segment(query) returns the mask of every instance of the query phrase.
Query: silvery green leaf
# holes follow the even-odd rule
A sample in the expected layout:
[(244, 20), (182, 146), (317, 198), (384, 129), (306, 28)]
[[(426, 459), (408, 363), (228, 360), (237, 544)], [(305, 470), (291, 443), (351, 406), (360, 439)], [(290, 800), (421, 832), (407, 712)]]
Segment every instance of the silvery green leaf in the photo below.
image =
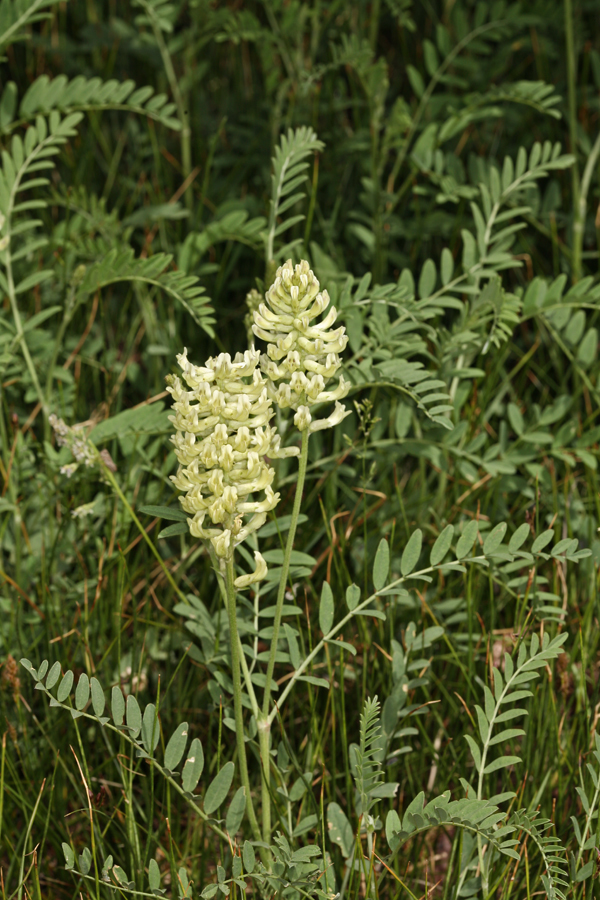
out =
[(506, 522), (502, 522), (493, 528), (485, 538), (483, 548), (483, 552), (485, 555), (489, 555), (495, 552), (502, 543), (505, 534), (507, 529), (507, 525)]
[(61, 670), (60, 662), (56, 661), (51, 667), (46, 680), (46, 688), (49, 690), (53, 688), (57, 682), (60, 676)]
[(126, 722), (132, 738), (136, 739), (140, 732), (142, 724), (142, 716), (139, 704), (136, 698), (133, 694), (129, 694), (126, 703)]
[(253, 872), (255, 864), (255, 853), (252, 844), (246, 840), (243, 845), (242, 854), (245, 871), (249, 874)]
[(384, 586), (388, 577), (390, 561), (389, 546), (387, 540), (382, 539), (379, 544), (374, 561), (373, 572), (373, 583), (376, 591), (381, 590)]
[(327, 822), (329, 837), (332, 842), (340, 847), (343, 857), (348, 858), (351, 852), (354, 839), (354, 832), (347, 817), (341, 807), (335, 802), (330, 802), (327, 808)]
[(93, 709), (95, 714), (98, 718), (102, 717), (105, 707), (105, 695), (100, 683), (96, 677), (92, 677), (90, 681), (90, 685)]
[(442, 562), (450, 547), (454, 533), (454, 526), (449, 523), (438, 536), (432, 548), (430, 558), (430, 565), (435, 566)]
[(57, 692), (57, 699), (60, 703), (64, 703), (70, 694), (74, 680), (74, 674), (72, 670), (67, 670), (62, 679)]
[(149, 886), (151, 890), (156, 890), (160, 889), (160, 872), (159, 867), (155, 859), (151, 859), (149, 863), (148, 874)]
[(352, 611), (358, 606), (360, 602), (361, 590), (356, 584), (352, 584), (347, 588), (346, 593), (346, 602), (349, 610)]
[(402, 575), (406, 577), (413, 571), (418, 562), (421, 551), (422, 543), (422, 531), (418, 528), (411, 536), (403, 552), (400, 566)]
[(476, 520), (470, 520), (465, 526), (456, 546), (456, 553), (457, 559), (462, 559), (470, 554), (478, 534), (478, 524)]
[(188, 738), (188, 723), (183, 721), (176, 729), (171, 736), (165, 750), (164, 765), (168, 770), (173, 771), (177, 768), (185, 752)]
[(72, 849), (69, 845), (62, 841), (62, 847), (65, 858), (65, 867), (68, 871), (73, 868), (75, 864), (75, 855)]
[(331, 630), (333, 624), (334, 614), (334, 603), (333, 596), (329, 582), (323, 582), (319, 611), (319, 622), (321, 630), (324, 635), (328, 634)]
[(512, 553), (519, 550), (531, 532), (530, 527), (527, 523), (523, 523), (513, 534), (509, 542), (508, 549)]
[(125, 701), (121, 689), (116, 685), (112, 687), (111, 698), (111, 711), (113, 720), (116, 726), (120, 727), (123, 724), (125, 712)]
[(246, 807), (246, 800), (245, 789), (242, 785), (236, 792), (229, 806), (226, 817), (226, 829), (229, 835), (234, 836), (239, 830), (242, 822)]
[(207, 789), (204, 800), (204, 811), (209, 815), (221, 806), (228, 792), (232, 782), (235, 769), (233, 762), (229, 761), (223, 766), (212, 781)]
[(196, 787), (203, 770), (204, 764), (204, 754), (202, 744), (199, 738), (195, 738), (192, 742), (182, 773), (182, 783), (183, 789), (187, 792), (192, 793)]
[(150, 755), (154, 753), (160, 738), (160, 727), (155, 704), (150, 703), (145, 708), (142, 720), (141, 735), (144, 746), (146, 750)]

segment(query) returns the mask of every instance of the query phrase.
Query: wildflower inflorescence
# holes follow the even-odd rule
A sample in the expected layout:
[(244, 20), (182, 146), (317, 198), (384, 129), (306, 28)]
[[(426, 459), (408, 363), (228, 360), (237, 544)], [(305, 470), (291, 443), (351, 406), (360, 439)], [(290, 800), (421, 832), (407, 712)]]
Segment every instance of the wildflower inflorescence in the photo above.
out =
[[(276, 429), (269, 424), (273, 411), (265, 380), (258, 367), (259, 353), (253, 348), (232, 359), (226, 352), (209, 359), (203, 367), (195, 366), (187, 359), (187, 351), (177, 356), (187, 390), (179, 376), (169, 376), (167, 390), (173, 395), (175, 415), (169, 417), (177, 430), (172, 439), (180, 466), (172, 481), (186, 495), (179, 499), (185, 511), (193, 516), (190, 522), (190, 531), (195, 537), (209, 539), (218, 557), (228, 559), (235, 547), (265, 522), (267, 513), (277, 505), (279, 497), (271, 488), (275, 473), (268, 459), (298, 454), (298, 448), (282, 449)], [(257, 573), (236, 579), (236, 587), (242, 587), (265, 576), (267, 566), (257, 554)], [(263, 493), (262, 499), (249, 499), (257, 493)]]
[(49, 422), (55, 433), (57, 444), (61, 446), (67, 446), (75, 459), (75, 463), (70, 463), (61, 467), (60, 472), (70, 478), (81, 464), (91, 468), (99, 462), (99, 452), (93, 443), (87, 438), (82, 425), (68, 427), (65, 422), (52, 413), (49, 417)]
[[(294, 423), (299, 430), (313, 432), (334, 426), (349, 414), (339, 400), (347, 394), (350, 384), (341, 376), (335, 388), (325, 391), (325, 384), (336, 375), (341, 365), (340, 355), (348, 341), (344, 327), (331, 329), (338, 316), (333, 305), (321, 323), (314, 321), (329, 307), (330, 299), (326, 290), (321, 292), (319, 282), (305, 260), (294, 267), (289, 259), (276, 273), (275, 281), (266, 294), (266, 303), (262, 303), (254, 314), (254, 334), (267, 342), (267, 353), (261, 357), (261, 367), (268, 380), (269, 394), (280, 408), (290, 407), (295, 410)], [(317, 404), (335, 401), (334, 411), (328, 418), (313, 420), (310, 408)]]
[[(349, 385), (341, 376), (333, 390), (325, 390), (326, 383), (337, 374), (341, 364), (339, 355), (348, 343), (344, 328), (332, 329), (337, 313), (333, 306), (321, 322), (315, 321), (331, 303), (305, 260), (294, 268), (290, 260), (277, 270), (275, 280), (261, 305), (257, 291), (251, 306), (254, 334), (267, 342), (267, 353), (262, 355), (253, 347), (233, 359), (226, 352), (208, 360), (204, 366), (195, 366), (187, 359), (187, 349), (177, 357), (183, 375), (167, 377), (168, 389), (174, 399), (172, 421), (177, 432), (171, 437), (180, 466), (172, 481), (185, 495), (179, 499), (188, 515), (191, 535), (209, 541), (221, 561), (231, 560), (235, 547), (261, 526), (280, 498), (271, 488), (275, 473), (269, 459), (300, 454), (297, 446), (283, 450), (276, 429), (270, 425), (274, 402), (281, 408), (294, 408), (296, 428), (309, 433), (336, 425), (348, 414), (339, 399), (346, 395)], [(236, 578), (235, 585), (242, 588), (264, 577), (267, 565), (258, 552), (256, 573)], [(310, 408), (317, 404), (335, 401), (335, 410), (327, 418), (313, 420)]]

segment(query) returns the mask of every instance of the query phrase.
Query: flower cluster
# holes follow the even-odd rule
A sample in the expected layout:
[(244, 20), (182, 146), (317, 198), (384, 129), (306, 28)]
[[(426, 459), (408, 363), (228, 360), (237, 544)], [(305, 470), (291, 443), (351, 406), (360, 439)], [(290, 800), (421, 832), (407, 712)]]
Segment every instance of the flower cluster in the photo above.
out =
[(70, 463), (61, 467), (60, 472), (70, 478), (81, 464), (91, 468), (99, 462), (99, 452), (95, 446), (82, 431), (83, 425), (67, 426), (65, 422), (52, 413), (49, 417), (49, 422), (55, 433), (58, 446), (67, 446), (75, 459), (75, 463)]
[[(191, 515), (190, 530), (193, 536), (210, 540), (217, 555), (223, 559), (229, 558), (236, 546), (265, 522), (267, 513), (277, 505), (280, 496), (272, 491), (274, 472), (267, 459), (298, 454), (297, 448), (281, 449), (279, 436), (269, 424), (273, 411), (265, 380), (258, 367), (259, 352), (251, 349), (233, 359), (226, 352), (209, 359), (202, 368), (189, 362), (186, 351), (177, 357), (183, 381), (177, 376), (169, 376), (167, 390), (172, 394), (174, 415), (170, 417), (177, 433), (171, 438), (180, 465), (176, 476), (171, 476), (176, 487), (186, 494), (180, 499), (183, 509)], [(259, 553), (257, 557), (257, 571), (252, 575), (236, 579), (236, 587), (243, 587), (264, 577), (267, 567)], [(249, 499), (257, 493), (263, 493), (262, 499)]]
[[(312, 432), (336, 425), (348, 414), (339, 400), (347, 394), (350, 384), (341, 377), (333, 390), (325, 390), (326, 383), (336, 375), (341, 365), (339, 354), (344, 350), (348, 340), (344, 326), (332, 329), (338, 315), (333, 306), (321, 322), (314, 321), (329, 307), (330, 299), (326, 290), (321, 292), (319, 282), (305, 260), (295, 266), (290, 259), (278, 269), (274, 282), (254, 315), (254, 334), (267, 342), (267, 354), (261, 358), (261, 367), (269, 382), (269, 394), (281, 408), (290, 407), (297, 411), (293, 421), (299, 430)], [(335, 411), (327, 418), (313, 421), (310, 408), (316, 404), (335, 401)]]

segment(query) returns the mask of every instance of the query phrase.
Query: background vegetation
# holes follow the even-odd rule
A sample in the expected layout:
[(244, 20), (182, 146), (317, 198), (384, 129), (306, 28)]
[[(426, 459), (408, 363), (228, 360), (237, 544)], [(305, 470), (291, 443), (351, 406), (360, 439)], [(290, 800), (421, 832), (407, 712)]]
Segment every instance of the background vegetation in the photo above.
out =
[[(444, 528), (478, 522), (481, 543), (496, 524), (508, 521), (507, 541), (525, 524), (508, 557), (440, 575), (378, 605), (388, 618), (358, 617), (343, 635), (357, 653), (326, 647), (311, 671), (328, 685), (302, 682), (274, 730), (282, 831), (296, 848), (312, 841), (330, 855), (340, 891), (398, 896), (597, 896), (599, 659), (598, 334), (600, 34), (595, 0), (500, 2), (382, 0), (219, 2), (1, 0), (0, 357), (0, 611), (2, 750), (0, 777), (1, 897), (109, 896), (110, 890), (65, 873), (62, 841), (81, 853), (91, 838), (86, 778), (99, 831), (110, 854), (135, 879), (156, 859), (169, 894), (187, 896), (180, 865), (199, 892), (231, 869), (231, 849), (174, 793), (99, 725), (53, 710), (15, 660), (49, 661), (135, 694), (142, 706), (158, 698), (164, 742), (184, 718), (204, 746), (206, 778), (236, 756), (220, 633), (226, 626), (210, 561), (189, 535), (158, 538), (162, 524), (139, 508), (154, 504), (177, 506), (163, 381), (184, 345), (197, 364), (216, 351), (247, 348), (246, 295), (271, 284), (276, 262), (307, 257), (351, 336), (344, 360), (354, 414), (333, 432), (313, 438), (290, 595), (303, 611), (292, 619), (304, 654), (318, 637), (321, 584), (330, 582), (337, 615), (353, 582), (369, 595), (373, 560), (382, 535), (389, 540), (391, 573), (398, 573), (410, 535), (422, 530), (424, 559)], [(404, 814), (418, 794), (463, 797), (474, 770), (466, 735), (477, 735), (477, 705), (504, 658), (539, 630), (566, 637), (559, 656), (542, 668), (523, 733), (504, 740), (520, 760), (487, 777), (487, 796), (517, 792), (500, 805), (548, 820), (546, 849), (521, 829), (516, 859), (496, 854), (492, 880), (483, 887), (473, 841), (457, 823), (425, 828), (389, 861), (378, 829), (370, 879), (343, 876), (357, 823), (350, 744), (358, 741), (364, 700), (377, 695), (384, 706), (385, 780), (400, 786), (376, 808)], [(83, 465), (70, 478), (60, 470), (73, 459), (53, 441), (48, 414), (93, 427), (91, 438), (114, 464), (113, 484)], [(294, 468), (284, 460), (278, 468), (279, 517), (291, 513)], [(552, 529), (553, 554), (514, 556), (523, 542)], [(280, 539), (273, 523), (260, 536), (275, 586)], [(284, 170), (290, 161), (309, 163), (296, 187)], [(159, 561), (137, 527), (132, 510), (158, 550)], [(202, 603), (185, 607), (175, 590)], [(259, 764), (250, 753), (253, 780), (260, 781)]]

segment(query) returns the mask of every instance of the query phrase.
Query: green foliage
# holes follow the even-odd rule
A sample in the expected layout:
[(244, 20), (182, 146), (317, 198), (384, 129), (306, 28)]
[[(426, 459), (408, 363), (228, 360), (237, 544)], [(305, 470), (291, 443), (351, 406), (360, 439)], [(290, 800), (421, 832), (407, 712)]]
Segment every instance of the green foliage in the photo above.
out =
[(133, 80), (120, 81), (116, 79), (105, 81), (99, 78), (86, 79), (82, 75), (70, 80), (64, 74), (52, 79), (44, 74), (31, 83), (17, 107), (17, 86), (13, 81), (6, 84), (0, 97), (0, 134), (7, 135), (39, 115), (47, 116), (54, 110), (64, 113), (95, 111), (114, 109), (144, 115), (173, 130), (179, 130), (182, 124), (173, 115), (175, 104), (169, 103), (166, 94), (155, 94), (153, 88), (147, 86), (136, 90)]
[(272, 160), (271, 189), (269, 217), (265, 243), (266, 261), (269, 266), (273, 260), (285, 259), (301, 241), (297, 239), (274, 251), (275, 239), (305, 218), (303, 214), (290, 215), (277, 224), (283, 214), (292, 208), (303, 196), (303, 192), (297, 189), (308, 179), (307, 171), (309, 164), (307, 159), (310, 155), (323, 149), (324, 146), (311, 127), (302, 127), (281, 135)]
[[(7, 729), (0, 756), (0, 855), (5, 896), (229, 896), (304, 898), (421, 896), (435, 885), (443, 898), (594, 897), (597, 893), (600, 744), (597, 736), (599, 496), (598, 195), (600, 49), (594, 4), (453, 3), (215, 4), (139, 0), (134, 4), (0, 0), (0, 485), (0, 710)], [(246, 349), (245, 296), (256, 306), (285, 258), (308, 259), (350, 336), (344, 364), (350, 414), (336, 430), (311, 435), (300, 515), (293, 501), (300, 474), (294, 459), (271, 460), (281, 505), (250, 542), (237, 547), (235, 576), (251, 572), (258, 549), (270, 569), (264, 581), (234, 594), (234, 619), (218, 560), (193, 538), (173, 488), (164, 377), (185, 345), (192, 360)], [(52, 411), (101, 452), (102, 463), (78, 466), (51, 433)], [(275, 422), (287, 447), (298, 439), (285, 409)], [(22, 656), (32, 679), (20, 679), (14, 659)]]

